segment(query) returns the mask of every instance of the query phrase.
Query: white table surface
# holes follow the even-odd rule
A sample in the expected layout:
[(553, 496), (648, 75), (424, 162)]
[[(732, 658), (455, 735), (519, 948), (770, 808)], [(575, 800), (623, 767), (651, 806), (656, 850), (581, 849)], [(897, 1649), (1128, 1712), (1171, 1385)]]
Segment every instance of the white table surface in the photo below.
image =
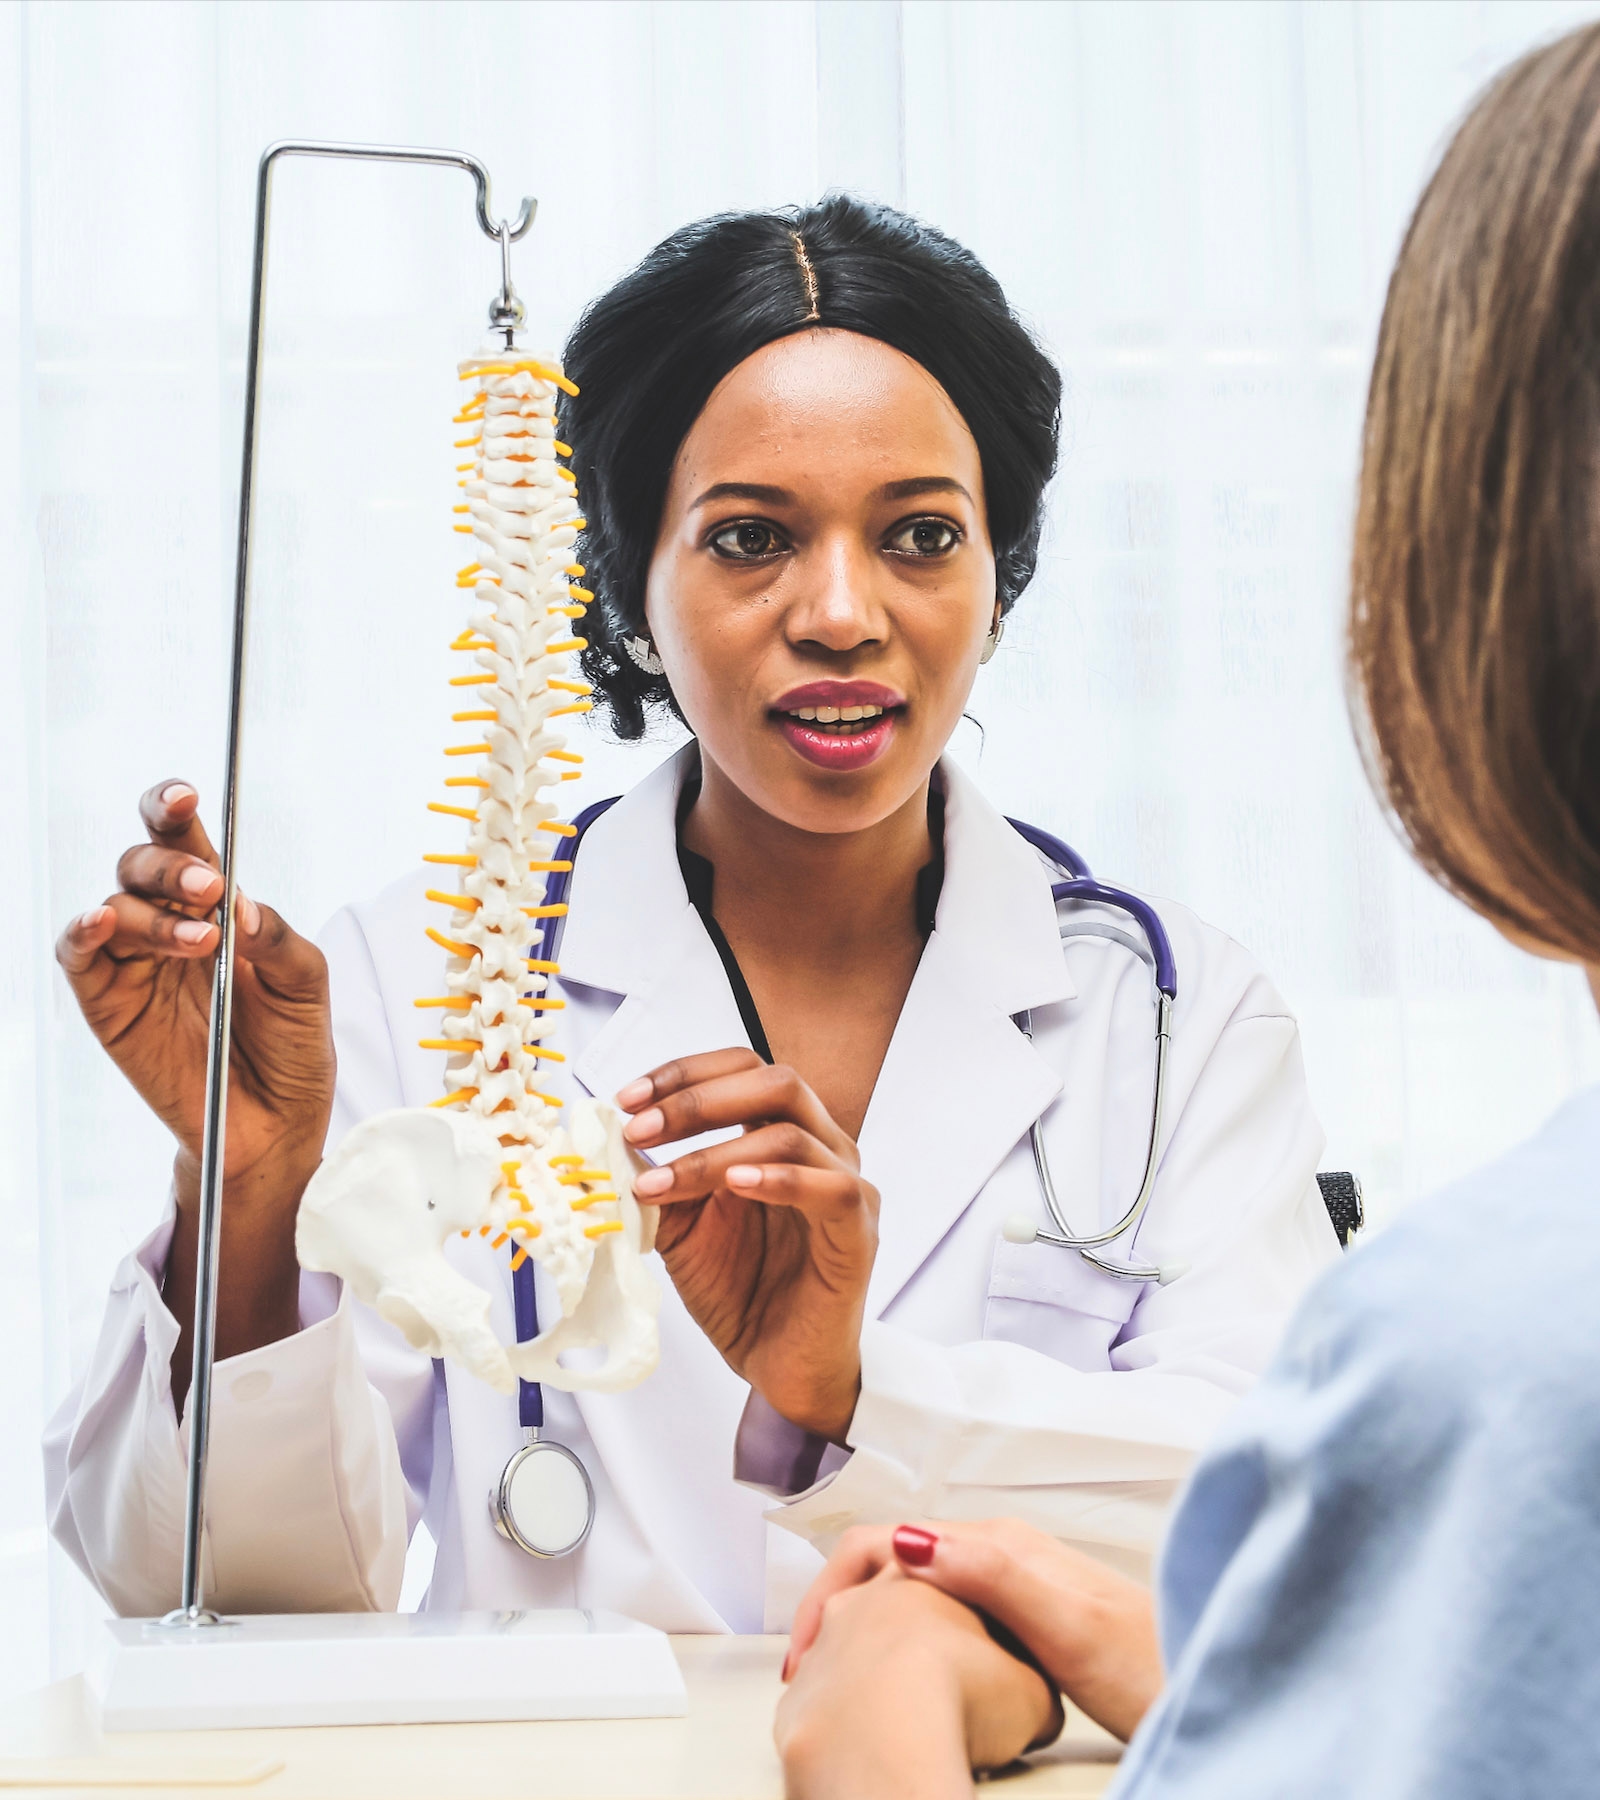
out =
[[(31, 1794), (43, 1800), (106, 1800), (106, 1796), (168, 1794), (199, 1800), (502, 1800), (782, 1800), (783, 1783), (770, 1732), (786, 1639), (779, 1637), (682, 1637), (672, 1640), (689, 1692), (689, 1715), (684, 1719), (432, 1725), (100, 1735), (81, 1678), (62, 1681), (0, 1706), (0, 1800)], [(983, 1793), (998, 1795), (1098, 1797), (1110, 1782), (1119, 1745), (1075, 1712), (1062, 1739), (1019, 1772), (984, 1784)], [(217, 1786), (217, 1777), (235, 1777), (253, 1764), (282, 1764), (263, 1779)]]

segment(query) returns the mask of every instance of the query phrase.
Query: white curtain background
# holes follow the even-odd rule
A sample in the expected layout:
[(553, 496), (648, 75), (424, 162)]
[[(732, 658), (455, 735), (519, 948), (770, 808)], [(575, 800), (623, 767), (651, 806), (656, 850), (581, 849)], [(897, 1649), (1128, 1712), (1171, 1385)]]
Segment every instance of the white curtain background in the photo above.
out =
[[(979, 686), (955, 750), (997, 802), (1070, 838), (1111, 879), (1183, 899), (1257, 951), (1299, 1014), (1331, 1166), (1360, 1172), (1376, 1219), (1523, 1136), (1600, 1063), (1593, 1013), (1577, 976), (1519, 955), (1412, 871), (1365, 791), (1346, 724), (1339, 650), (1348, 532), (1367, 367), (1387, 271), (1406, 218), (1453, 119), (1496, 67), (1597, 8), (1544, 0), (1463, 4), (810, 4), (206, 4), (13, 4), (0, 9), (0, 344), (4, 653), (0, 658), (0, 827), (7, 850), (0, 996), (0, 1693), (76, 1668), (99, 1604), (46, 1538), (37, 1444), (43, 1421), (89, 1353), (109, 1272), (159, 1210), (170, 1148), (82, 1029), (50, 958), (59, 924), (107, 892), (146, 785), (182, 773), (212, 802), (220, 775), (254, 168), (263, 145), (285, 135), (468, 147), (489, 164), (500, 213), (536, 193), (539, 222), (514, 259), (536, 339), (556, 346), (584, 303), (671, 228), (710, 211), (791, 203), (839, 186), (906, 206), (971, 245), (1058, 356), (1069, 378), (1068, 437), (1040, 574)], [(456, 358), (477, 341), (498, 269), (460, 174), (293, 162), (277, 175), (260, 474), (258, 575), (246, 760), (243, 883), (305, 927), (389, 880), (430, 844), (446, 640), (458, 626), (450, 419)], [(618, 791), (664, 752), (594, 744), (584, 794)]]

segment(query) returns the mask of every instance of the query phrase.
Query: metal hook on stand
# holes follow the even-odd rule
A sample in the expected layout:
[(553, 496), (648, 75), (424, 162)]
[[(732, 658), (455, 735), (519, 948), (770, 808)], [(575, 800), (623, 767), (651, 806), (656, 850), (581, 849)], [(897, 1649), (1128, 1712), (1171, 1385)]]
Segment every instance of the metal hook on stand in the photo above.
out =
[(199, 1209), (199, 1223), (181, 1605), (160, 1624), (188, 1628), (229, 1624), (202, 1604), (202, 1558), (205, 1487), (214, 1356), (223, 1161), (234, 974), (241, 733), (249, 611), (253, 511), (253, 478), (258, 439), (258, 402), (272, 174), (277, 160), (289, 156), (404, 163), (460, 168), (475, 180), (477, 224), (501, 248), (501, 290), (489, 309), (491, 325), (506, 332), (507, 349), (525, 312), (510, 283), (510, 244), (523, 238), (535, 219), (537, 200), (524, 197), (515, 222), (492, 220), (490, 178), (480, 159), (462, 151), (283, 139), (268, 146), (258, 164), (231, 657), (221, 856), (224, 890), (211, 1001)]
[[(505, 333), (505, 347), (509, 352), (514, 346), (514, 333), (524, 324), (526, 312), (512, 285), (510, 269), (510, 245), (514, 235), (508, 225), (502, 220), (497, 232), (501, 249), (502, 280), (500, 294), (491, 302), (488, 315), (491, 328)], [(524, 201), (525, 207), (531, 203)]]

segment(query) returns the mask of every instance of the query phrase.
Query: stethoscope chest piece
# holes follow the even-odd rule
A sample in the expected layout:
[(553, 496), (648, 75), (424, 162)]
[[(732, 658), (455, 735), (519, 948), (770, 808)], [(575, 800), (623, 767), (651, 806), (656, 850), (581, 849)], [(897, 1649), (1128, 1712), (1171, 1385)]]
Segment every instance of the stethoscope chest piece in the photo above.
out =
[(574, 1553), (587, 1539), (595, 1518), (594, 1488), (580, 1459), (564, 1445), (543, 1439), (537, 1429), (529, 1428), (526, 1441), (509, 1459), (496, 1486), (489, 1493), (489, 1509), (497, 1532), (527, 1553), (546, 1560)]

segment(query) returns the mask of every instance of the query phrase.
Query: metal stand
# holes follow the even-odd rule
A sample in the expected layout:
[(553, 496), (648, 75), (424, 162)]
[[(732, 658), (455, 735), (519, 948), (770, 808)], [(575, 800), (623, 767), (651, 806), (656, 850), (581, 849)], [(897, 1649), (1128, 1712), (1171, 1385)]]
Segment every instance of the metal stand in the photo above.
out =
[(476, 187), (476, 216), (482, 231), (501, 246), (502, 287), (490, 310), (490, 325), (507, 331), (507, 344), (524, 311), (511, 288), (508, 245), (524, 236), (535, 218), (537, 201), (524, 197), (515, 224), (490, 218), (490, 177), (479, 159), (462, 151), (284, 139), (268, 146), (258, 164), (224, 790), (221, 866), (224, 885), (210, 1015), (200, 1194), (199, 1234), (181, 1604), (161, 1622), (170, 1627), (211, 1627), (226, 1623), (202, 1604), (202, 1539), (215, 1328), (234, 965), (241, 735), (248, 630), (257, 420), (272, 173), (278, 158), (296, 156), (457, 167), (472, 176)]
[(523, 310), (511, 285), (511, 247), (533, 222), (535, 202), (525, 199), (515, 222), (490, 220), (490, 178), (480, 161), (459, 150), (285, 141), (265, 149), (256, 183), (256, 270), (250, 294), (250, 348), (245, 386), (245, 457), (239, 485), (239, 535), (221, 860), (221, 937), (212, 987), (200, 1191), (200, 1265), (194, 1291), (194, 1375), (189, 1394), (189, 1474), (184, 1514), (184, 1593), (180, 1606), (159, 1621), (117, 1617), (102, 1628), (87, 1671), (105, 1732), (505, 1719), (660, 1719), (686, 1711), (683, 1680), (665, 1634), (612, 1613), (517, 1611), (510, 1613), (339, 1613), (221, 1618), (204, 1604), (202, 1567), (207, 1442), (211, 1428), (211, 1375), (216, 1343), (216, 1284), (234, 991), (234, 905), (238, 897), (239, 767), (250, 600), (250, 546), (272, 168), (279, 157), (335, 157), (364, 162), (417, 162), (467, 171), (477, 186), (477, 222), (500, 246), (500, 291), (490, 307), (490, 327), (504, 332), (509, 350)]
[(205, 1533), (205, 1456), (211, 1433), (211, 1376), (216, 1346), (216, 1289), (234, 996), (234, 906), (238, 900), (239, 775), (248, 631), (257, 421), (272, 168), (279, 157), (332, 157), (359, 162), (415, 162), (466, 171), (477, 185), (478, 227), (500, 247), (500, 291), (490, 305), (490, 327), (505, 332), (508, 350), (524, 313), (511, 284), (511, 247), (533, 222), (536, 202), (525, 199), (514, 223), (490, 217), (490, 175), (462, 149), (408, 149), (380, 144), (323, 144), (287, 139), (267, 147), (256, 175), (256, 263), (250, 291), (250, 345), (245, 382), (245, 452), (239, 480), (239, 536), (221, 844), (221, 937), (212, 984), (200, 1190), (200, 1263), (194, 1289), (194, 1373), (189, 1392), (189, 1474), (184, 1511), (184, 1592), (177, 1608), (158, 1620), (108, 1620), (95, 1646), (87, 1678), (107, 1732), (495, 1719), (629, 1719), (678, 1715), (685, 1711), (684, 1682), (665, 1634), (612, 1613), (350, 1613), (222, 1618), (204, 1604), (201, 1550)]
[(272, 168), (281, 156), (304, 156), (458, 167), (474, 177), (478, 225), (501, 249), (501, 285), (488, 316), (510, 349), (524, 313), (510, 282), (510, 248), (531, 226), (537, 202), (524, 198), (515, 223), (491, 219), (488, 173), (475, 157), (459, 151), (286, 140), (268, 146), (259, 163), (233, 626), (221, 861), (224, 891), (210, 1015), (181, 1605), (161, 1620), (110, 1620), (101, 1632), (87, 1672), (104, 1731), (508, 1719), (662, 1717), (686, 1711), (685, 1686), (664, 1634), (614, 1614), (560, 1610), (457, 1614), (258, 1615), (225, 1620), (204, 1605), (202, 1559), (233, 992), (242, 721), (249, 614), (254, 470)]

